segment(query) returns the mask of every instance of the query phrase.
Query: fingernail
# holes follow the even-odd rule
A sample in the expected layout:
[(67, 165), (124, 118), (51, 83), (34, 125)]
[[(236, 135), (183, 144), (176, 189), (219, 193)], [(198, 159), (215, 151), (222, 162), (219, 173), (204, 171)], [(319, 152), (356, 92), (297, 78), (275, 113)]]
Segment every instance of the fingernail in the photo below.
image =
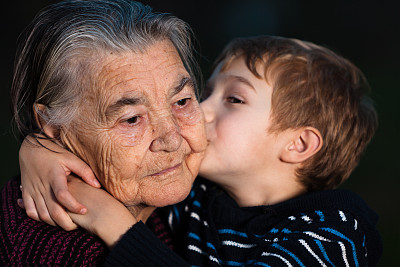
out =
[(17, 204), (19, 205), (23, 205), (23, 200), (21, 199), (17, 199)]
[(87, 211), (87, 209), (86, 208), (83, 208), (80, 210), (80, 214), (84, 215)]
[(93, 179), (94, 184), (98, 187), (100, 187), (101, 186), (99, 182), (98, 182), (96, 178), (94, 181)]

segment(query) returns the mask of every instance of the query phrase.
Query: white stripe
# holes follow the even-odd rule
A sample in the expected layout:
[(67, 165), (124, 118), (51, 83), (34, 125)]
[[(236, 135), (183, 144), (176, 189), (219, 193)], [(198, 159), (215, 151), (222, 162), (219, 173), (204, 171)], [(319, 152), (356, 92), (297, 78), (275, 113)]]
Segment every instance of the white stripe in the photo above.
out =
[(233, 246), (240, 248), (251, 248), (257, 246), (254, 244), (245, 244), (232, 241), (228, 240), (222, 241), (222, 245)]
[(303, 232), (306, 234), (316, 239), (323, 241), (331, 242), (332, 241), (328, 239), (317, 234), (313, 232), (305, 231), (307, 232)]
[(292, 266), (289, 261), (284, 258), (280, 255), (273, 253), (263, 252), (261, 256), (274, 256), (279, 258), (284, 262), (285, 262), (287, 266), (292, 267)]
[(220, 264), (217, 258), (211, 255), (209, 255), (209, 258), (210, 260), (215, 262), (218, 263), (219, 266)]
[(188, 245), (188, 249), (199, 253), (200, 254), (204, 254), (204, 252), (199, 248), (193, 245)]
[(200, 186), (205, 192), (206, 190), (206, 186), (203, 184), (201, 184)]
[(199, 221), (200, 221), (200, 218), (198, 214), (193, 212), (192, 212), (190, 216), (195, 219)]
[(354, 226), (354, 230), (357, 230), (358, 226), (358, 223), (356, 219), (354, 219), (355, 225)]
[(305, 240), (300, 239), (299, 241), (308, 251), (314, 258), (316, 258), (320, 265), (326, 267), (326, 266), (322, 260), (315, 254), (306, 242)]
[(312, 221), (312, 219), (306, 215), (303, 215), (301, 218), (305, 221), (309, 223), (313, 222)]
[(173, 226), (172, 222), (173, 218), (173, 215), (172, 210), (169, 214), (168, 219), (168, 223), (171, 229), (173, 230)]
[(339, 214), (343, 222), (344, 220), (344, 222), (347, 221), (347, 219), (343, 211), (339, 210)]
[(350, 266), (347, 259), (346, 249), (343, 243), (342, 242), (338, 242), (341, 248), (342, 252), (343, 259), (345, 263), (346, 267), (349, 267)]
[[(196, 252), (203, 255), (206, 255), (206, 253), (201, 250), (201, 249), (196, 246), (192, 245), (188, 245), (188, 249)], [(208, 258), (210, 259), (210, 260), (215, 262), (219, 264), (217, 265), (220, 265), (219, 260), (215, 257), (211, 255), (210, 254)]]

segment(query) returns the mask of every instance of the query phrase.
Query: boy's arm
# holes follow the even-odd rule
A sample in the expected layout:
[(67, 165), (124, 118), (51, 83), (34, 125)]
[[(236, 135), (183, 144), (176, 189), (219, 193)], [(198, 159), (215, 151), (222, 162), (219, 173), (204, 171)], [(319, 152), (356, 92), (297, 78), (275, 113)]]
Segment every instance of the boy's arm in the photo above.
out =
[(32, 137), (27, 137), (22, 144), (20, 149), (19, 156), (21, 175), (21, 179), (23, 202), (19, 200), (19, 204), (25, 208), (28, 216), (36, 220), (45, 222), (52, 225), (58, 225), (67, 230), (73, 230), (76, 226), (65, 211), (64, 207), (70, 211), (76, 213), (85, 213), (86, 209), (83, 205), (76, 201), (68, 191), (66, 176), (72, 173), (82, 177), (84, 181), (96, 187), (100, 187), (92, 171), (84, 162), (74, 155), (49, 140), (41, 139), (36, 139)]
[(137, 221), (125, 206), (103, 189), (99, 189), (88, 185), (78, 178), (71, 175), (72, 176), (68, 176), (68, 188), (71, 193), (79, 202), (84, 204), (87, 208), (87, 212), (84, 214), (69, 213), (72, 220), (81, 227), (101, 238), (106, 243), (109, 248), (113, 247), (123, 234), (125, 234), (132, 225), (136, 224)]

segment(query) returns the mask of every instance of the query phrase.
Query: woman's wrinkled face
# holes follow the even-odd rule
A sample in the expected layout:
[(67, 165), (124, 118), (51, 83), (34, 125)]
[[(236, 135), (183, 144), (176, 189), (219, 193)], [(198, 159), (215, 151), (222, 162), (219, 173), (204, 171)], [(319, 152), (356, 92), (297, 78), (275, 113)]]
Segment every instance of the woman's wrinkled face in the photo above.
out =
[(86, 93), (80, 109), (80, 114), (62, 138), (65, 145), (89, 164), (104, 187), (115, 197), (129, 207), (134, 205), (163, 206), (179, 202), (186, 197), (197, 174), (206, 144), (203, 115), (195, 95), (193, 81), (183, 65), (178, 53), (169, 40), (155, 42), (143, 52), (108, 53), (93, 70), (94, 75), (89, 75), (92, 89)]

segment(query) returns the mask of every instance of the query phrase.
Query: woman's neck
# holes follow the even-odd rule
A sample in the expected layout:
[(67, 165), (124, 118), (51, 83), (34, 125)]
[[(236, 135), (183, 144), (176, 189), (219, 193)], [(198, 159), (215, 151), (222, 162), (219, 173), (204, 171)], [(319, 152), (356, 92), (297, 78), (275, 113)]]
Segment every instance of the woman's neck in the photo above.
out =
[(141, 221), (145, 223), (152, 213), (156, 208), (157, 207), (153, 207), (142, 204), (137, 204), (139, 205), (130, 206), (126, 206), (127, 208), (130, 212), (136, 219), (137, 221)]

